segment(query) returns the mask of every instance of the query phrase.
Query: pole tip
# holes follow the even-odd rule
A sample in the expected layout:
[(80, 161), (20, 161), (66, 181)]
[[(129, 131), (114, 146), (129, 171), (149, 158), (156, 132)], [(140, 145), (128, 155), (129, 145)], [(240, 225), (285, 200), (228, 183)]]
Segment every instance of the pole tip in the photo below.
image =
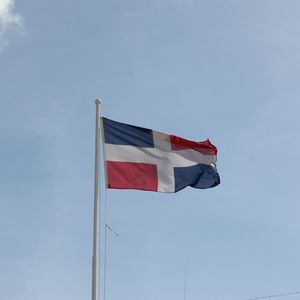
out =
[(101, 104), (102, 103), (101, 99), (97, 98), (95, 101), (96, 104)]

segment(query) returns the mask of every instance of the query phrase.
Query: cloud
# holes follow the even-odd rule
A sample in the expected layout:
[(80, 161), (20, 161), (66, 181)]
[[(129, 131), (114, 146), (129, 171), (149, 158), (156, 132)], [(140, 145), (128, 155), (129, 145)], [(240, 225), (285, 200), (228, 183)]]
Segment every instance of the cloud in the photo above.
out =
[(14, 0), (0, 0), (0, 52), (2, 51), (4, 47), (8, 45), (8, 42), (6, 37), (7, 33), (11, 30), (17, 30), (19, 33), (22, 28), (22, 19), (21, 15), (14, 12), (13, 10), (14, 4)]

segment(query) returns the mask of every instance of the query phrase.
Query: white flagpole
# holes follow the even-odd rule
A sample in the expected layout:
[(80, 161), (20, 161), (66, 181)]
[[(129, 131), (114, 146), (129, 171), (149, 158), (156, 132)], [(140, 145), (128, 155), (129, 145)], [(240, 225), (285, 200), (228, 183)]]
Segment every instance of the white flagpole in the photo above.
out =
[(99, 176), (100, 142), (100, 109), (101, 101), (97, 98), (95, 102), (96, 106), (96, 119), (95, 142), (95, 158), (94, 181), (94, 210), (93, 233), (93, 246), (92, 269), (92, 300), (97, 300), (98, 292), (98, 277), (99, 273), (98, 268), (98, 248), (99, 214)]

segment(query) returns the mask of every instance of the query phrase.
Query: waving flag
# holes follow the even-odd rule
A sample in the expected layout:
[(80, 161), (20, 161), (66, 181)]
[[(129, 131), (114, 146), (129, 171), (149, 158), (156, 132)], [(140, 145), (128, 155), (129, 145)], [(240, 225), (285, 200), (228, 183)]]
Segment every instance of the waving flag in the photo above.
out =
[(102, 121), (104, 133), (104, 153), (106, 170), (107, 188), (122, 189), (135, 189), (162, 192), (176, 192), (188, 186), (195, 188), (204, 189), (213, 187), (218, 185), (220, 181), (216, 168), (217, 152), (217, 148), (208, 140), (201, 142), (196, 142), (184, 139), (180, 137), (148, 129), (114, 121), (103, 117)]

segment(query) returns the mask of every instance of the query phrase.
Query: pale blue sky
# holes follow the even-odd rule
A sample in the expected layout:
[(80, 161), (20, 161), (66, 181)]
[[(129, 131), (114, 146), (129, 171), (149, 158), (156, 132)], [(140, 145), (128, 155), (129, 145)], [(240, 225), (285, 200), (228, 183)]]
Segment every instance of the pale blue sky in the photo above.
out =
[(242, 300), (255, 296), (300, 291), (299, 254), (300, 250), (299, 193), (298, 169), (300, 90), (299, 84), (300, 66), (300, 2), (296, 0), (209, 0), (116, 0), (92, 1), (64, 0), (16, 1), (9, 12), (1, 16), (1, 4), (10, 1), (0, 0), (0, 135), (1, 139), (0, 156), (0, 298), (4, 300), (75, 300), (90, 299), (91, 277), (95, 97), (103, 99), (103, 114), (109, 118), (197, 140), (209, 138), (219, 148), (218, 167), (222, 185), (210, 190), (185, 189), (177, 194), (108, 190), (107, 195), (109, 206), (109, 223), (122, 237), (109, 236), (107, 300), (183, 300), (185, 263), (188, 259), (187, 300)]

